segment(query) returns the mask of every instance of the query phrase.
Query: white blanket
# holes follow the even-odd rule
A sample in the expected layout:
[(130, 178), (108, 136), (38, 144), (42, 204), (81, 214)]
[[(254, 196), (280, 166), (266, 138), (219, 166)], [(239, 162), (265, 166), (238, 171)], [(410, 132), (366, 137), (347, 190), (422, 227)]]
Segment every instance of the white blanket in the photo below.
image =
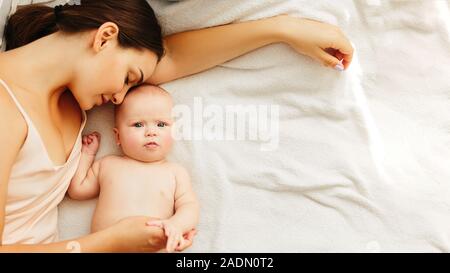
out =
[[(446, 0), (291, 0), (225, 0), (186, 0), (180, 2), (150, 1), (157, 13), (166, 34), (221, 24), (257, 19), (283, 13), (316, 19), (339, 25), (349, 36), (356, 48), (356, 56), (351, 68), (343, 73), (326, 68), (306, 57), (297, 54), (288, 46), (279, 44), (266, 47), (203, 73), (163, 85), (173, 96), (176, 103), (194, 106), (194, 97), (200, 97), (204, 105), (279, 105), (279, 142), (277, 150), (261, 151), (261, 141), (250, 140), (232, 141), (179, 141), (170, 158), (185, 165), (191, 171), (194, 186), (202, 205), (199, 233), (190, 252), (344, 252), (450, 251), (450, 3)], [(73, 238), (87, 233), (95, 202), (77, 202), (66, 200), (60, 208), (60, 239)], [(104, 135), (99, 156), (118, 152), (112, 140), (112, 108), (108, 106), (90, 112), (87, 131), (98, 130)]]

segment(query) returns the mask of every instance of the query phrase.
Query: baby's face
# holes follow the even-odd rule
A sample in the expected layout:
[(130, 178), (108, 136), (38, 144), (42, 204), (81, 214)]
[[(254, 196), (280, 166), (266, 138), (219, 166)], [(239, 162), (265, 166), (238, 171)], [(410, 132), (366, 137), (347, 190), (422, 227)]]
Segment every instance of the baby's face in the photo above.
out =
[(114, 128), (117, 143), (121, 146), (124, 154), (129, 157), (144, 162), (153, 162), (163, 160), (170, 151), (173, 143), (171, 132), (172, 121), (171, 112), (173, 105), (171, 96), (157, 87), (145, 86), (135, 90), (126, 97), (120, 109), (116, 114), (116, 128)]

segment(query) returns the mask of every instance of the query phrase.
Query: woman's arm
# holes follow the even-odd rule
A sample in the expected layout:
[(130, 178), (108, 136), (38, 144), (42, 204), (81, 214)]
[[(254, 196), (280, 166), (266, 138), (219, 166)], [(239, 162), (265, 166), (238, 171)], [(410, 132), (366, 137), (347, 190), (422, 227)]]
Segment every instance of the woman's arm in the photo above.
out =
[(35, 252), (44, 253), (65, 253), (98, 252), (111, 252), (118, 251), (118, 248), (116, 247), (117, 243), (114, 242), (113, 237), (109, 232), (105, 230), (76, 239), (68, 241), (63, 241), (55, 243), (47, 244), (38, 244), (34, 245), (28, 244), (4, 245), (0, 245), (0, 253), (7, 253), (11, 252), (16, 253), (31, 253)]
[[(131, 217), (120, 221), (109, 228), (80, 238), (48, 244), (24, 245), (19, 244), (11, 245), (0, 245), (0, 252), (22, 252), (67, 253), (74, 252), (78, 253), (107, 252), (154, 252), (158, 251), (164, 247), (166, 243), (166, 239), (162, 229), (153, 227), (146, 226), (146, 222), (152, 219), (148, 217)], [(187, 235), (190, 239), (188, 247), (192, 244), (192, 238), (194, 233)]]
[[(158, 64), (154, 73), (147, 82), (157, 85), (200, 72), (235, 58), (256, 49), (273, 43), (282, 42), (289, 44), (298, 52), (309, 56), (330, 67), (335, 67), (343, 58), (343, 65), (346, 69), (351, 63), (353, 51), (351, 44), (339, 28), (334, 26), (316, 21), (296, 18), (284, 15), (260, 20), (214, 27), (175, 34), (165, 37), (166, 54)], [(330, 52), (329, 48), (335, 49)]]
[(12, 100), (6, 92), (3, 87), (0, 86), (0, 151), (2, 151), (0, 154), (0, 246), (2, 243), (2, 237), (5, 221), (5, 211), (9, 180), (12, 167), (23, 143), (24, 143), (27, 133), (27, 127), (24, 119)]

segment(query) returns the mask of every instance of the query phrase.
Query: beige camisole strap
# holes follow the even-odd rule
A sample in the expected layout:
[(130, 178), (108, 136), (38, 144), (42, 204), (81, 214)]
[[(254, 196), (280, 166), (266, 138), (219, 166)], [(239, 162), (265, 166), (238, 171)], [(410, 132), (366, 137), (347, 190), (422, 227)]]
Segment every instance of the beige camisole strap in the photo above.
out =
[(5, 222), (2, 240), (3, 244), (27, 244), (50, 243), (58, 240), (58, 205), (63, 199), (78, 165), (81, 155), (81, 134), (86, 122), (86, 114), (83, 110), (83, 121), (75, 144), (68, 159), (63, 165), (55, 166), (48, 154), (43, 141), (32, 121), (11, 90), (5, 82), (0, 79), (0, 83), (10, 95), (27, 124), (28, 132), (25, 140), (12, 168), (8, 186), (7, 198), (5, 208)]

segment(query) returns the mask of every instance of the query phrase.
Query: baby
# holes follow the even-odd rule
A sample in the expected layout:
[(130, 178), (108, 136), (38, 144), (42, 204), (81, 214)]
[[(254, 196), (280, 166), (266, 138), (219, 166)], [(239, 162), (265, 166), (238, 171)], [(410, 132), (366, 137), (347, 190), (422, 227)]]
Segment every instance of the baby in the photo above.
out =
[(185, 243), (183, 235), (197, 226), (199, 215), (199, 203), (191, 185), (189, 174), (182, 166), (167, 161), (166, 157), (170, 150), (173, 142), (171, 133), (172, 119), (171, 112), (173, 104), (171, 97), (165, 90), (155, 86), (144, 85), (136, 88), (127, 95), (121, 105), (116, 107), (115, 114), (115, 126), (114, 131), (117, 144), (121, 146), (124, 156), (107, 156), (94, 162), (100, 141), (100, 135), (96, 132), (83, 137), (82, 155), (79, 166), (71, 182), (68, 193), (71, 198), (78, 200), (84, 200), (99, 196), (97, 206), (92, 220), (91, 231), (95, 232), (106, 228), (125, 217), (136, 216), (145, 216), (154, 217), (162, 220), (149, 222), (148, 225), (162, 227), (168, 239), (166, 249), (168, 253), (181, 249)]

